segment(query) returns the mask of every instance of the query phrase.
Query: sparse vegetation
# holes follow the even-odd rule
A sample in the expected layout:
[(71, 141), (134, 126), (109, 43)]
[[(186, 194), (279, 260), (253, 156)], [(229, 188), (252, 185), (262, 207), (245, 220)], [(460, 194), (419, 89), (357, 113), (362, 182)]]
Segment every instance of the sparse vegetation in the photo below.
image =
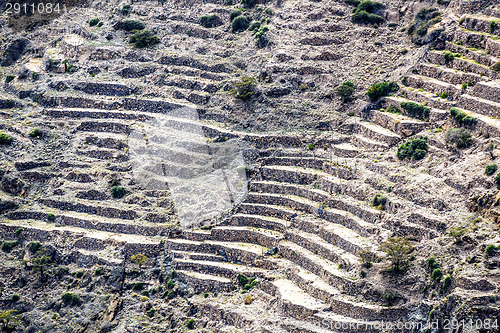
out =
[(385, 302), (384, 306), (391, 306), (398, 300), (399, 296), (397, 292), (393, 290), (390, 289), (386, 289), (383, 293), (383, 297)]
[(222, 21), (218, 15), (217, 14), (214, 14), (210, 15), (205, 15), (200, 18), (200, 23), (203, 27), (207, 28), (211, 28), (216, 27), (222, 25)]
[(444, 290), (448, 290), (451, 285), (452, 281), (451, 277), (452, 276), (448, 275), (443, 279), (443, 288)]
[(121, 13), (124, 15), (129, 15), (132, 9), (132, 8), (130, 4), (123, 4), (122, 8), (121, 9)]
[(0, 132), (0, 145), (8, 145), (12, 143), (12, 137), (8, 135), (3, 132)]
[(453, 145), (457, 148), (463, 148), (467, 147), (471, 145), (473, 141), (472, 137), (468, 130), (464, 128), (453, 128), (448, 130), (445, 134), (445, 139), (448, 144)]
[(477, 123), (477, 118), (469, 116), (463, 111), (457, 108), (453, 107), (450, 110), (450, 114), (451, 116), (455, 121), (458, 126), (464, 126), (462, 125), (471, 126)]
[(355, 91), (354, 84), (350, 81), (345, 81), (338, 87), (336, 91), (337, 95), (341, 97), (342, 101), (345, 103), (351, 102), (353, 99), (353, 95)]
[(419, 160), (425, 157), (428, 149), (427, 138), (425, 137), (421, 137), (416, 139), (411, 138), (410, 140), (403, 144), (399, 147), (397, 152), (397, 156), (400, 160), (409, 159)]
[(34, 138), (41, 137), (42, 135), (42, 133), (38, 128), (34, 128), (29, 134), (30, 137)]
[(498, 62), (497, 62), (490, 67), (492, 69), (490, 70), (496, 71), (500, 71), (500, 61)]
[(458, 53), (454, 53), (447, 51), (444, 54), (444, 58), (447, 63), (451, 62), (454, 58), (460, 58), (461, 56), (462, 55)]
[(75, 294), (68, 292), (66, 292), (61, 295), (61, 299), (64, 303), (66, 305), (73, 306), (77, 306), (81, 305), (82, 302), (79, 296)]
[(360, 261), (363, 267), (368, 268), (372, 267), (374, 261), (375, 262), (377, 259), (377, 257), (375, 253), (368, 249), (362, 249), (358, 254), (360, 258)]
[(386, 22), (383, 16), (383, 12), (385, 5), (381, 3), (377, 2), (369, 1), (361, 1), (357, 6), (351, 18), (353, 23), (364, 24), (369, 24), (376, 25)]
[(461, 226), (457, 227), (453, 227), (448, 229), (449, 231), (449, 235), (454, 238), (454, 242), (457, 243), (461, 243), (462, 241), (463, 236), (466, 234), (467, 230), (465, 227)]
[(491, 244), (486, 247), (485, 252), (488, 256), (492, 256), (496, 254), (496, 253), (500, 248), (500, 246), (496, 246), (492, 244)]
[(42, 246), (40, 242), (36, 241), (34, 241), (29, 243), (28, 248), (31, 253), (34, 254), (41, 249)]
[(403, 272), (407, 270), (410, 264), (410, 254), (414, 249), (409, 240), (403, 237), (390, 237), (384, 242), (380, 246), (380, 250), (386, 253), (388, 259), (391, 263), (390, 271)]
[(141, 268), (141, 265), (146, 262), (149, 258), (143, 254), (139, 253), (138, 254), (132, 255), (130, 258), (131, 261), (138, 265), (139, 268)]
[(382, 193), (377, 193), (372, 200), (372, 206), (380, 210), (384, 210), (386, 209), (387, 199)]
[(424, 106), (413, 102), (402, 102), (401, 105), (402, 109), (405, 110), (405, 114), (411, 117), (426, 121), (428, 121), (430, 110), (430, 108)]
[(229, 93), (239, 99), (245, 100), (249, 100), (255, 92), (255, 89), (257, 85), (257, 81), (254, 77), (244, 76), (238, 81), (233, 82), (233, 89), (230, 90)]
[(489, 176), (493, 175), (497, 170), (498, 168), (497, 164), (491, 164), (487, 166), (486, 166), (485, 170), (485, 174)]
[(148, 30), (143, 30), (145, 31), (140, 31), (131, 36), (129, 40), (129, 43), (133, 44), (136, 48), (144, 48), (153, 46), (160, 43), (160, 40), (152, 31)]
[(432, 279), (436, 281), (439, 281), (443, 275), (443, 273), (441, 269), (439, 268), (437, 268), (433, 270), (431, 274)]
[(12, 309), (0, 312), (0, 322), (2, 326), (2, 330), (6, 332), (10, 332), (14, 331), (16, 327), (16, 326), (20, 325), (21, 315), (17, 315), (13, 314), (18, 311), (14, 309)]
[(381, 98), (399, 90), (399, 87), (397, 83), (393, 81), (394, 82), (382, 82), (373, 84), (369, 89), (367, 93), (368, 96), (372, 102), (374, 102)]
[(187, 328), (191, 330), (192, 329), (194, 329), (195, 321), (195, 319), (194, 318), (190, 318), (186, 323), (186, 328)]
[(19, 245), (19, 242), (17, 241), (4, 241), (3, 243), (2, 241), (1, 247), (2, 251), (6, 252), (10, 252), (13, 248)]
[(414, 20), (410, 25), (407, 31), (411, 37), (413, 42), (418, 45), (422, 45), (427, 44), (433, 42), (436, 38), (438, 34), (428, 34), (429, 29), (442, 20), (440, 12), (435, 8), (424, 8), (418, 12)]

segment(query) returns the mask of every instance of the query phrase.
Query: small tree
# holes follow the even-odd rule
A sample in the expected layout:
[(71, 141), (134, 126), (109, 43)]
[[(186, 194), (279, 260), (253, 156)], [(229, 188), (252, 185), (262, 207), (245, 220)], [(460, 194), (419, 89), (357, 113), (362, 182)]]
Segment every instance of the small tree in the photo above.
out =
[(141, 265), (148, 260), (148, 257), (143, 254), (139, 253), (135, 255), (132, 255), (130, 258), (130, 260), (133, 262), (138, 265), (139, 268), (141, 268)]
[(39, 271), (40, 273), (40, 278), (41, 280), (45, 280), (45, 270), (48, 265), (50, 265), (51, 257), (45, 255), (41, 255), (41, 256), (34, 258), (31, 259), (32, 268), (35, 272)]
[(391, 266), (390, 270), (395, 271), (406, 271), (408, 268), (410, 260), (410, 254), (414, 249), (409, 240), (403, 237), (390, 237), (385, 242), (380, 245), (380, 250), (385, 252), (387, 255), (387, 259), (391, 262)]
[(0, 313), (0, 322), (2, 326), (2, 330), (5, 331), (10, 331), (15, 329), (15, 326), (19, 325), (21, 316), (13, 314), (18, 311), (14, 309), (13, 309), (1, 312)]
[(349, 81), (345, 81), (343, 84), (338, 87), (336, 91), (337, 95), (341, 97), (343, 102), (346, 103), (351, 102), (353, 99), (353, 95), (355, 91), (353, 83)]

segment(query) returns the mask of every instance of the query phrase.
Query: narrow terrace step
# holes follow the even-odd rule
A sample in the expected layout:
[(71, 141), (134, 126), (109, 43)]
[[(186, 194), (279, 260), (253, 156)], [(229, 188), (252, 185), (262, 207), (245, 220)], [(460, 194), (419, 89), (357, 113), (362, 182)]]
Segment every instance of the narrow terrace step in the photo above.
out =
[(310, 233), (294, 228), (289, 228), (286, 233), (286, 239), (289, 240), (318, 255), (338, 264), (342, 264), (343, 267), (350, 268), (357, 266), (359, 258), (352, 254), (338, 247), (327, 242), (318, 235)]
[(204, 274), (221, 276), (230, 279), (235, 279), (238, 274), (243, 274), (248, 277), (257, 277), (261, 278), (266, 275), (266, 271), (258, 268), (251, 268), (246, 266), (234, 264), (226, 262), (219, 262), (205, 261), (186, 259), (174, 259), (175, 270), (193, 271)]
[(279, 252), (284, 258), (289, 260), (299, 266), (315, 274), (329, 284), (348, 294), (357, 294), (357, 289), (356, 282), (351, 279), (353, 278), (345, 272), (338, 269), (338, 263), (337, 265), (330, 261), (317, 255), (310, 251), (292, 242), (282, 242), (280, 245)]
[(319, 324), (321, 322), (322, 327), (326, 327), (331, 330), (335, 330), (340, 328), (340, 332), (351, 333), (374, 333), (385, 332), (384, 327), (382, 323), (378, 321), (373, 321), (357, 320), (330, 312), (323, 311), (315, 314), (315, 318)]
[(376, 141), (360, 135), (356, 134), (352, 136), (352, 141), (355, 146), (358, 147), (368, 150), (379, 151), (384, 151), (388, 149), (389, 149), (389, 145), (387, 143), (383, 142)]
[[(332, 146), (332, 150), (335, 155), (340, 156), (347, 158), (350, 158), (355, 157), (360, 153), (357, 147), (354, 145), (350, 143), (339, 143), (341, 144), (336, 144)], [(380, 144), (384, 144), (386, 143), (382, 143)]]
[(378, 141), (385, 143), (390, 146), (397, 144), (402, 138), (398, 135), (390, 131), (383, 127), (373, 123), (365, 121), (360, 121), (356, 123), (355, 128), (356, 133), (369, 138), (370, 139)]
[(323, 168), (323, 164), (329, 160), (319, 158), (311, 157), (293, 157), (286, 156), (282, 157), (271, 157), (262, 159), (262, 165), (274, 165), (291, 166), (307, 168), (322, 170)]
[[(271, 216), (259, 215), (260, 211), (257, 209), (259, 205), (254, 205), (251, 211), (252, 214), (247, 214), (239, 213), (233, 215), (226, 221), (227, 225), (238, 226), (243, 226), (256, 227), (282, 232), (286, 230), (287, 225), (291, 224), (289, 221), (274, 217)], [(245, 211), (246, 213), (250, 210), (247, 204), (243, 204), (244, 208), (242, 209), (240, 204), (240, 211)], [(247, 208), (248, 210), (243, 209)]]
[[(429, 117), (428, 121), (424, 121), (416, 119), (410, 117), (406, 117), (402, 118), (411, 120), (409, 124), (413, 121), (417, 124), (413, 125), (416, 129), (420, 129), (424, 130), (431, 126), (430, 121), (432, 119), (440, 119), (443, 115), (443, 110), (433, 108), (429, 106)], [(406, 112), (400, 104), (410, 102), (417, 103), (413, 100), (401, 97), (384, 97), (383, 100), (386, 104), (386, 106), (392, 105), (397, 108), (400, 112), (404, 114)], [(386, 112), (385, 117), (389, 116), (393, 117), (392, 120), (395, 124), (391, 126), (398, 128), (397, 122), (400, 118), (399, 115)], [(399, 126), (401, 132), (407, 128)], [(408, 130), (412, 129), (411, 125), (408, 125)]]
[(281, 239), (283, 239), (283, 234), (272, 230), (264, 229), (257, 227), (223, 226), (216, 227), (211, 230), (211, 235), (212, 239), (218, 241), (241, 242), (256, 244), (269, 248), (276, 247)]
[[(247, 201), (252, 203), (267, 204), (289, 207), (318, 217), (318, 211), (321, 203), (315, 202), (302, 197), (291, 195), (268, 194), (251, 192), (248, 195)], [(346, 211), (328, 207), (324, 207), (320, 218), (333, 223), (339, 224), (356, 231), (361, 235), (367, 236), (373, 233), (377, 228), (372, 224), (364, 221), (358, 217)]]
[[(464, 28), (489, 34), (500, 35), (500, 19), (496, 17), (491, 17), (480, 15), (467, 15), (462, 17), (460, 21), (460, 25)], [(492, 21), (497, 23), (492, 30)]]
[(405, 87), (399, 91), (401, 96), (409, 100), (412, 100), (419, 103), (424, 104), (429, 107), (433, 108), (434, 113), (430, 113), (429, 121), (432, 122), (444, 120), (448, 117), (449, 112), (448, 110), (452, 107), (457, 106), (458, 101), (451, 101), (439, 97), (434, 94), (423, 89), (415, 89), (411, 87)]
[[(473, 112), (467, 109), (461, 109), (465, 112), (470, 116), (477, 118), (478, 122), (475, 126), (475, 129), (483, 132), (488, 134), (493, 137), (497, 137), (500, 136), (500, 120), (496, 118), (481, 114)], [(466, 106), (471, 107), (478, 109), (477, 105), (474, 107), (474, 99), (463, 99), (467, 102), (460, 104)], [(485, 109), (479, 109), (482, 111)]]
[(463, 45), (468, 47), (475, 48), (480, 50), (483, 49), (489, 54), (496, 57), (500, 57), (500, 42), (497, 37), (488, 33), (479, 33), (475, 31), (461, 28), (455, 30), (454, 40), (456, 44), (459, 42)]
[(418, 66), (418, 73), (423, 76), (425, 76), (446, 82), (450, 84), (457, 85), (461, 85), (470, 82), (474, 84), (484, 80), (488, 78), (486, 78), (474, 73), (468, 73), (451, 69), (437, 64), (423, 63)]
[(499, 61), (500, 59), (490, 55), (485, 51), (480, 49), (472, 48), (468, 48), (468, 47), (447, 41), (446, 42), (446, 49), (451, 51), (451, 52), (463, 54), (468, 58), (474, 61), (483, 66), (490, 67)]
[(215, 275), (205, 274), (193, 271), (176, 270), (176, 275), (180, 280), (184, 281), (192, 287), (197, 292), (229, 292), (233, 290), (234, 282), (227, 278)]
[(126, 210), (107, 206), (105, 207), (98, 205), (92, 204), (92, 205), (78, 201), (74, 202), (69, 202), (61, 200), (49, 199), (40, 199), (39, 202), (46, 206), (64, 211), (83, 213), (111, 218), (115, 218), (127, 220), (134, 220), (140, 217), (135, 210), (129, 209)]
[(496, 103), (500, 103), (500, 85), (499, 81), (490, 81), (488, 82), (480, 82), (473, 87), (472, 91), (472, 95), (484, 99), (489, 100)]
[[(429, 123), (419, 120), (411, 118), (401, 114), (397, 114), (389, 112), (383, 112), (379, 110), (371, 110), (371, 119), (377, 124), (403, 137), (407, 137), (413, 135), (422, 131), (429, 127)], [(387, 99), (386, 101), (392, 101), (387, 104), (389, 105), (397, 105), (398, 108), (401, 109), (400, 105), (397, 101), (401, 98), (394, 97), (390, 100)]]
[(463, 94), (465, 95), (460, 96), (459, 105), (464, 109), (470, 110), (488, 117), (500, 118), (500, 102), (495, 102), (485, 99), (467, 94)]
[(449, 97), (453, 99), (458, 97), (462, 92), (460, 87), (442, 81), (427, 77), (419, 75), (411, 75), (407, 77), (407, 81), (410, 86), (416, 89), (423, 89), (432, 93), (436, 95), (440, 95), (444, 93)]
[(289, 183), (295, 183), (304, 185), (311, 184), (320, 178), (324, 176), (328, 176), (328, 174), (320, 170), (305, 168), (290, 166), (286, 166), (275, 165), (271, 166), (264, 166), (260, 169), (262, 178), (265, 180), (286, 182)]
[(459, 71), (478, 74), (494, 79), (500, 78), (500, 74), (492, 70), (487, 66), (482, 65), (473, 60), (468, 58), (466, 54), (460, 54), (460, 57), (455, 57), (451, 60), (446, 60), (444, 52), (432, 51), (427, 54), (427, 58), (430, 62), (452, 68)]
[(209, 261), (220, 262), (225, 261), (223, 257), (217, 254), (204, 253), (190, 252), (178, 251), (172, 250), (171, 252), (174, 256), (174, 258), (187, 259), (194, 260)]

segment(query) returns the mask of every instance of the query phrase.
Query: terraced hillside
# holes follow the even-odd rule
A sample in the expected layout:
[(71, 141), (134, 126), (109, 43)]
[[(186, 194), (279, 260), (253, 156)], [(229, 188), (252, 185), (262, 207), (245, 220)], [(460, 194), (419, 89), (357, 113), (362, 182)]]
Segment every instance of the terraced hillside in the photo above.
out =
[[(446, 320), (452, 320), (481, 322), (475, 331), (493, 332), (500, 313), (497, 300), (500, 290), (498, 221), (496, 217), (496, 168), (487, 175), (484, 168), (495, 163), (499, 153), (500, 71), (500, 9), (486, 1), (385, 2), (384, 23), (377, 27), (351, 23), (352, 6), (342, 1), (275, 1), (264, 2), (241, 12), (268, 27), (265, 46), (250, 31), (232, 32), (230, 14), (241, 5), (233, 1), (173, 2), (94, 2), (72, 9), (44, 25), (20, 32), (10, 25), (6, 12), (1, 17), (3, 60), (2, 74), (5, 81), (0, 98), (0, 131), (12, 138), (0, 146), (2, 157), (0, 202), (2, 246), (1, 311), (16, 310), (10, 319), (14, 330), (30, 332), (162, 332), (192, 329), (209, 332), (403, 332), (446, 331)], [(162, 154), (161, 180), (191, 179), (205, 172), (204, 157), (215, 154), (226, 143), (241, 147), (249, 188), (243, 200), (210, 223), (200, 220), (200, 228), (180, 229), (179, 210), (170, 186), (149, 187), (134, 171), (135, 138)], [(434, 43), (415, 46), (406, 30), (418, 12), (432, 6), (439, 8), (441, 20), (431, 28), (440, 32)], [(141, 22), (158, 37), (158, 44), (148, 48), (133, 48), (123, 22), (133, 19)], [(370, 103), (365, 93), (373, 83), (388, 80), (398, 82), (398, 91)], [(410, 250), (401, 250), (407, 268), (391, 270), (387, 246), (399, 242)], [(421, 138), (427, 149), (420, 158), (401, 159), (401, 145)], [(336, 94), (338, 85), (347, 80), (355, 82), (353, 101), (343, 102)], [(255, 83), (248, 98), (235, 96), (234, 90), (247, 79)], [(216, 14), (220, 21), (210, 28), (200, 25), (200, 16)], [(149, 125), (164, 122), (169, 133), (144, 134)], [(451, 137), (456, 128), (472, 137)], [(193, 110), (195, 118), (178, 111)]]

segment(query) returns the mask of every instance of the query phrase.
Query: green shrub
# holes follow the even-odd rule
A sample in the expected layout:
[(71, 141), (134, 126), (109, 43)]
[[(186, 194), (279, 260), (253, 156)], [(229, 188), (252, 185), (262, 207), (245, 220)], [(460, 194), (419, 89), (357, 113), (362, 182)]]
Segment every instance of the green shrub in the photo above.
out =
[(462, 237), (466, 234), (467, 230), (465, 227), (452, 227), (454, 228), (449, 228), (449, 236), (453, 237), (455, 243), (459, 243), (462, 241)]
[(448, 130), (445, 134), (445, 139), (447, 143), (455, 146), (458, 148), (463, 148), (467, 147), (471, 145), (473, 141), (472, 137), (468, 130), (464, 128), (453, 128)]
[(443, 283), (443, 289), (446, 290), (451, 286), (452, 280), (450, 275), (448, 275), (444, 278)]
[(432, 279), (436, 280), (436, 281), (440, 280), (443, 275), (443, 273), (441, 269), (442, 268), (437, 268), (433, 270), (431, 274)]
[(386, 6), (382, 3), (370, 1), (363, 1), (356, 7), (356, 11), (365, 11), (369, 13), (373, 13), (382, 9)]
[(190, 318), (186, 323), (186, 327), (189, 329), (193, 329), (194, 328), (195, 320), (194, 318)]
[(239, 81), (233, 82), (233, 89), (230, 90), (229, 93), (239, 99), (246, 100), (250, 99), (251, 97), (255, 92), (255, 88), (257, 84), (257, 80), (253, 77), (245, 76), (243, 76)]
[(498, 173), (495, 177), (495, 182), (499, 188), (500, 186), (500, 173)]
[(130, 14), (131, 10), (132, 9), (130, 4), (124, 4), (122, 7), (121, 12), (123, 15), (127, 15)]
[(462, 126), (462, 125), (471, 126), (477, 123), (477, 118), (469, 116), (463, 111), (457, 108), (453, 107), (450, 110), (450, 114), (454, 119), (457, 124), (457, 125)]
[(256, 3), (257, 5), (257, 0), (241, 0), (241, 4), (246, 8), (251, 8), (255, 7)]
[(308, 146), (308, 150), (314, 150), (315, 149), (315, 145), (312, 143), (311, 142)]
[(232, 32), (235, 33), (241, 32), (246, 30), (249, 26), (249, 19), (245, 16), (242, 15), (238, 16), (233, 20), (231, 25), (232, 27)]
[(147, 316), (149, 317), (153, 317), (156, 311), (154, 308), (152, 308), (147, 311)]
[(122, 198), (124, 195), (125, 191), (123, 187), (121, 186), (113, 186), (111, 189), (111, 191), (113, 198), (118, 199)]
[(144, 284), (140, 282), (138, 282), (134, 284), (132, 288), (132, 289), (137, 291), (142, 290), (143, 290), (144, 286)]
[(254, 39), (255, 37), (257, 47), (261, 48), (266, 47), (270, 44), (270, 42), (266, 34), (269, 30), (269, 27), (267, 26), (262, 26), (261, 28), (256, 31), (254, 31)]
[(122, 29), (127, 31), (138, 30), (142, 30), (145, 28), (145, 24), (143, 22), (136, 20), (131, 19), (127, 19), (121, 22), (121, 27)]
[(1, 245), (1, 249), (6, 252), (8, 252), (10, 251), (20, 243), (17, 241), (3, 241)]
[(383, 194), (379, 193), (377, 193), (373, 198), (371, 204), (372, 202), (372, 206), (376, 207), (383, 210), (386, 208), (387, 200), (387, 199)]
[(12, 137), (2, 132), (0, 132), (0, 145), (8, 145), (12, 143)]
[(408, 34), (412, 36), (412, 41), (418, 45), (422, 45), (426, 43), (431, 42), (433, 38), (428, 39), (428, 31), (430, 27), (441, 21), (441, 15), (439, 11), (435, 8), (424, 8), (418, 12), (415, 18), (408, 28)]
[(248, 30), (253, 31), (254, 31), (260, 28), (261, 24), (259, 21), (253, 21), (250, 25), (248, 29)]
[(97, 18), (93, 18), (91, 19), (90, 19), (88, 23), (89, 23), (89, 26), (96, 26), (99, 22), (100, 20)]
[(56, 217), (53, 213), (48, 213), (47, 216), (47, 220), (51, 222), (55, 221)]
[(427, 138), (425, 137), (421, 137), (416, 139), (411, 138), (410, 140), (403, 144), (399, 147), (397, 153), (397, 157), (401, 160), (407, 159), (412, 159), (419, 160), (425, 157), (428, 149)]
[(489, 176), (493, 175), (497, 170), (498, 168), (497, 164), (491, 164), (487, 166), (486, 166), (485, 170), (485, 174)]
[(401, 112), (398, 108), (393, 105), (391, 105), (384, 110), (387, 112), (397, 114), (401, 114)]
[(407, 270), (410, 264), (410, 254), (414, 249), (410, 242), (406, 238), (402, 237), (390, 237), (380, 245), (380, 250), (386, 253), (386, 257), (391, 263), (390, 271), (402, 272)]
[(409, 116), (415, 118), (426, 121), (428, 121), (430, 110), (430, 108), (421, 105), (413, 102), (403, 102), (402, 104), (401, 102), (401, 107), (406, 111), (405, 113)]
[(353, 83), (349, 81), (345, 81), (343, 84), (338, 87), (336, 91), (337, 95), (341, 97), (343, 102), (346, 103), (351, 102), (353, 99), (353, 95), (355, 91), (354, 85)]
[(498, 62), (497, 62), (490, 67), (492, 69), (490, 70), (496, 71), (500, 71), (500, 61)]
[(34, 128), (29, 134), (29, 136), (33, 138), (42, 136), (42, 133), (38, 128)]
[(99, 276), (103, 275), (103, 269), (99, 267), (100, 268), (96, 268), (95, 272), (94, 270), (94, 275)]
[(12, 302), (16, 302), (20, 300), (20, 296), (17, 294), (13, 294), (11, 298)]
[(436, 261), (435, 257), (431, 257), (427, 260), (427, 264), (430, 270), (433, 271), (435, 269), (440, 268), (440, 264)]
[(242, 287), (248, 284), (249, 283), (249, 279), (244, 275), (240, 273), (241, 274), (238, 274), (237, 278), (239, 283)]
[(98, 27), (102, 27), (104, 23), (101, 21), (99, 21), (97, 25)]
[(396, 302), (399, 297), (398, 293), (390, 289), (386, 289), (383, 293), (383, 295), (382, 295), (385, 301), (385, 305), (387, 306), (391, 306)]
[(359, 0), (344, 0), (345, 3), (354, 7), (356, 7), (362, 2)]
[(399, 87), (397, 83), (393, 81), (394, 82), (386, 82), (374, 83), (369, 89), (367, 93), (368, 96), (372, 102), (376, 101), (380, 98), (388, 95), (393, 92), (399, 91)]
[(174, 288), (175, 284), (173, 281), (169, 280), (168, 282), (167, 280), (166, 287), (166, 288), (170, 289)]
[(34, 254), (42, 247), (41, 243), (37, 241), (32, 241), (34, 242), (30, 242), (28, 246), (29, 251)]
[(15, 78), (15, 76), (11, 74), (10, 74), (6, 76), (5, 83), (7, 84), (14, 80)]
[(461, 57), (461, 54), (459, 53), (454, 53), (447, 51), (444, 54), (444, 58), (447, 63), (451, 61), (455, 58), (457, 58)]
[(500, 246), (496, 246), (492, 244), (491, 244), (486, 247), (485, 252), (487, 255), (492, 256), (496, 253), (497, 250), (499, 250)]
[(497, 27), (497, 23), (495, 21), (491, 21), (490, 24), (490, 33), (493, 34), (494, 34), (495, 31)]
[(205, 15), (200, 18), (200, 23), (203, 27), (207, 28), (211, 28), (216, 27), (222, 24), (222, 20), (220, 18), (217, 14), (214, 14), (210, 15)]
[(373, 262), (377, 260), (377, 256), (375, 253), (368, 249), (364, 249), (360, 251), (359, 251), (358, 255), (359, 255), (362, 266), (366, 268), (370, 268), (373, 264)]
[(373, 25), (382, 23), (386, 20), (383, 17), (375, 14), (369, 13), (365, 11), (356, 11), (352, 16), (352, 21), (353, 23), (366, 24), (371, 24)]
[(82, 302), (79, 296), (75, 294), (68, 292), (66, 292), (61, 295), (61, 298), (65, 304), (66, 305), (80, 305)]
[(152, 31), (148, 30), (143, 30), (145, 31), (140, 31), (131, 36), (129, 40), (129, 43), (133, 44), (136, 48), (143, 48), (153, 46), (160, 43), (159, 39)]
[(230, 20), (231, 22), (237, 17), (241, 15), (242, 15), (243, 11), (243, 9), (239, 8), (238, 9), (234, 9), (236, 10), (231, 11), (230, 16)]

